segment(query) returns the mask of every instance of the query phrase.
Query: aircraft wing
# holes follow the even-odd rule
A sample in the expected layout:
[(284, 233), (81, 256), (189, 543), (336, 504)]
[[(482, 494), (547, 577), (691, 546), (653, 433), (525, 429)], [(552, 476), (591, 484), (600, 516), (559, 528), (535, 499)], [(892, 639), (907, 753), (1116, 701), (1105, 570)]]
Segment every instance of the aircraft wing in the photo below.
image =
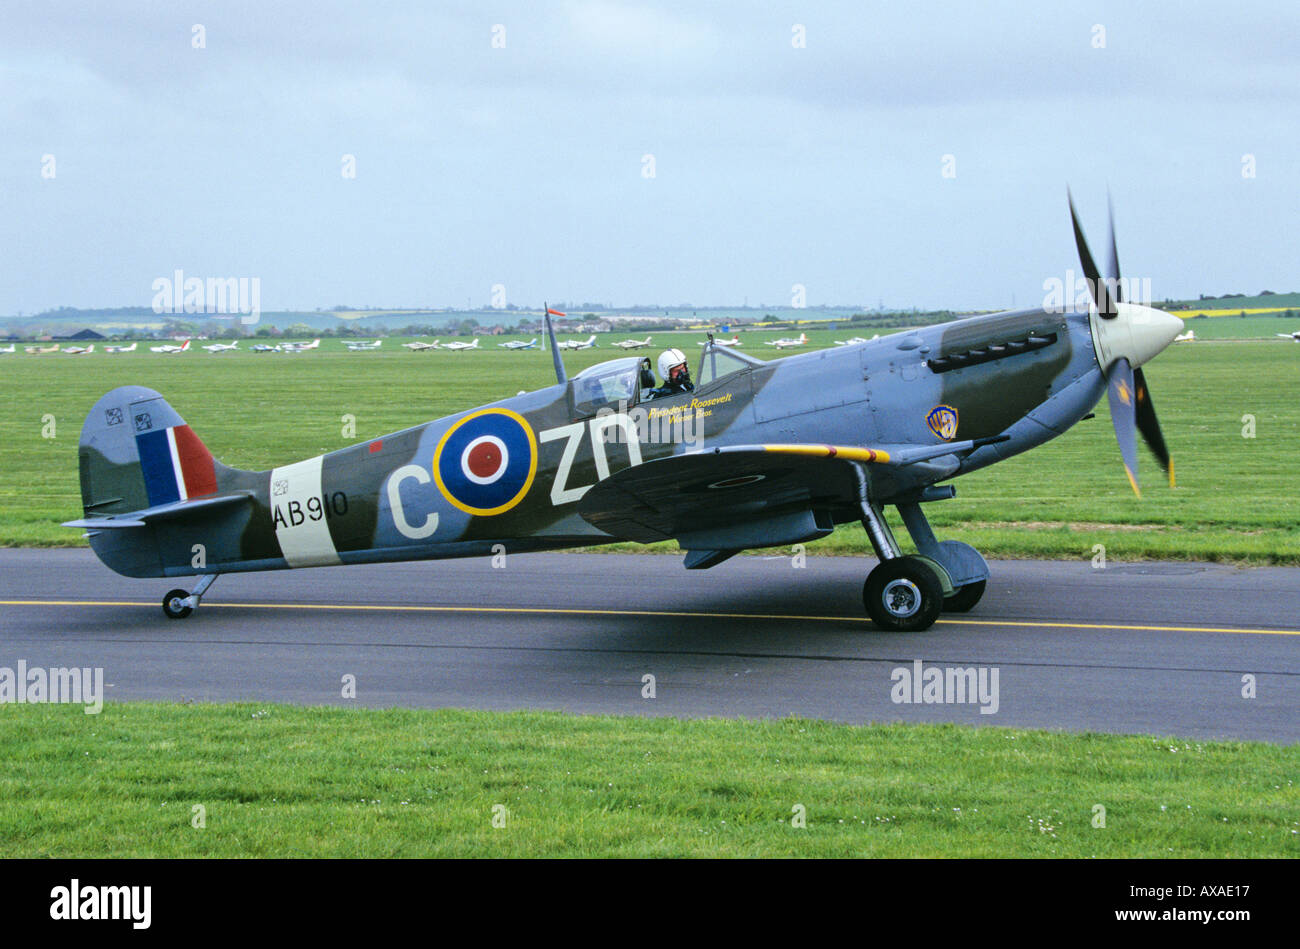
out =
[(731, 446), (684, 453), (626, 468), (595, 484), (581, 499), (577, 511), (589, 523), (615, 537), (645, 543), (676, 538), (688, 546), (749, 547), (792, 542), (787, 535), (809, 530), (814, 509), (856, 502), (860, 496), (859, 473), (852, 464), (901, 467), (948, 455), (960, 455), (1006, 437), (1000, 437), (927, 446), (889, 446), (877, 448), (807, 444), (766, 444)]

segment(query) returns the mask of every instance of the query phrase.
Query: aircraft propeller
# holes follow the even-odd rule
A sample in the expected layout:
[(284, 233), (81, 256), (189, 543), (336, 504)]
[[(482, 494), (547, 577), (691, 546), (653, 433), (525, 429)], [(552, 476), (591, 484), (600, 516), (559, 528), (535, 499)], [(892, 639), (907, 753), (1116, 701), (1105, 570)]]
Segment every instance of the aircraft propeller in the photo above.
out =
[[(1135, 493), (1140, 497), (1137, 463), (1136, 435), (1140, 434), (1169, 479), (1170, 487), (1174, 486), (1174, 467), (1156, 416), (1150, 393), (1141, 367), (1134, 368), (1129, 359), (1121, 355), (1103, 368), (1108, 382), (1108, 400), (1114, 429), (1127, 475)], [(1103, 320), (1134, 320), (1136, 308), (1125, 308), (1115, 236), (1113, 208), (1108, 200), (1110, 232), (1110, 275), (1103, 280), (1092, 256), (1078, 219), (1071, 195), (1067, 192), (1076, 244), (1088, 287), (1099, 317)], [(1128, 330), (1133, 336), (1146, 331), (1135, 325)]]

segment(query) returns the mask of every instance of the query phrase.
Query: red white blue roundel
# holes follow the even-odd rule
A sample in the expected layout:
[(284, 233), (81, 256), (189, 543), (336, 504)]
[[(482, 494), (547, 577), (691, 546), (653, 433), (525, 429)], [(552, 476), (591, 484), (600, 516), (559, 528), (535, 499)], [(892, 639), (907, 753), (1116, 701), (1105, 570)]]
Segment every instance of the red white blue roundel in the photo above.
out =
[(536, 472), (537, 450), (534, 432), (523, 417), (507, 409), (494, 408), (477, 411), (459, 420), (444, 434), (435, 451), (433, 462), (433, 473), (438, 487), (449, 502), (459, 509), (473, 515), (485, 516), (503, 513), (518, 504), (528, 492)]

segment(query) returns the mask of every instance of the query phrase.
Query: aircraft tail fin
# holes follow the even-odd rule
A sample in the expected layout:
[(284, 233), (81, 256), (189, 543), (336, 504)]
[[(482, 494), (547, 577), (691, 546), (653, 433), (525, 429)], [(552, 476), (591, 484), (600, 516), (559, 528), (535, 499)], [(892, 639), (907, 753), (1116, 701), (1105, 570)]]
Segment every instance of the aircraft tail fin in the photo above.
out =
[(87, 418), (78, 444), (83, 509), (87, 517), (129, 512), (215, 494), (227, 474), (236, 472), (215, 460), (206, 446), (160, 394), (144, 387), (128, 386), (112, 390), (98, 401)]
[(84, 518), (66, 525), (88, 529), (92, 547), (109, 568), (128, 576), (158, 576), (181, 563), (189, 567), (189, 546), (172, 552), (153, 528), (151, 518), (162, 517), (185, 524), (187, 518), (224, 519), (234, 512), (233, 493), (243, 504), (266, 475), (230, 468), (215, 459), (201, 440), (159, 393), (145, 387), (127, 386), (111, 390), (91, 410), (82, 429), (78, 447), (81, 491)]

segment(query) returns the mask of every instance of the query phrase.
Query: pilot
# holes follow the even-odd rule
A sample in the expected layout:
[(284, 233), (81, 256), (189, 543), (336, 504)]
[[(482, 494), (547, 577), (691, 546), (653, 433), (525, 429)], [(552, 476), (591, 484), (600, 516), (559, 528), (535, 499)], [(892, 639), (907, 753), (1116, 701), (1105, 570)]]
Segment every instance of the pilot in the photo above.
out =
[(658, 360), (658, 368), (664, 385), (650, 390), (646, 395), (646, 400), (695, 390), (691, 382), (685, 354), (676, 348), (663, 351)]

